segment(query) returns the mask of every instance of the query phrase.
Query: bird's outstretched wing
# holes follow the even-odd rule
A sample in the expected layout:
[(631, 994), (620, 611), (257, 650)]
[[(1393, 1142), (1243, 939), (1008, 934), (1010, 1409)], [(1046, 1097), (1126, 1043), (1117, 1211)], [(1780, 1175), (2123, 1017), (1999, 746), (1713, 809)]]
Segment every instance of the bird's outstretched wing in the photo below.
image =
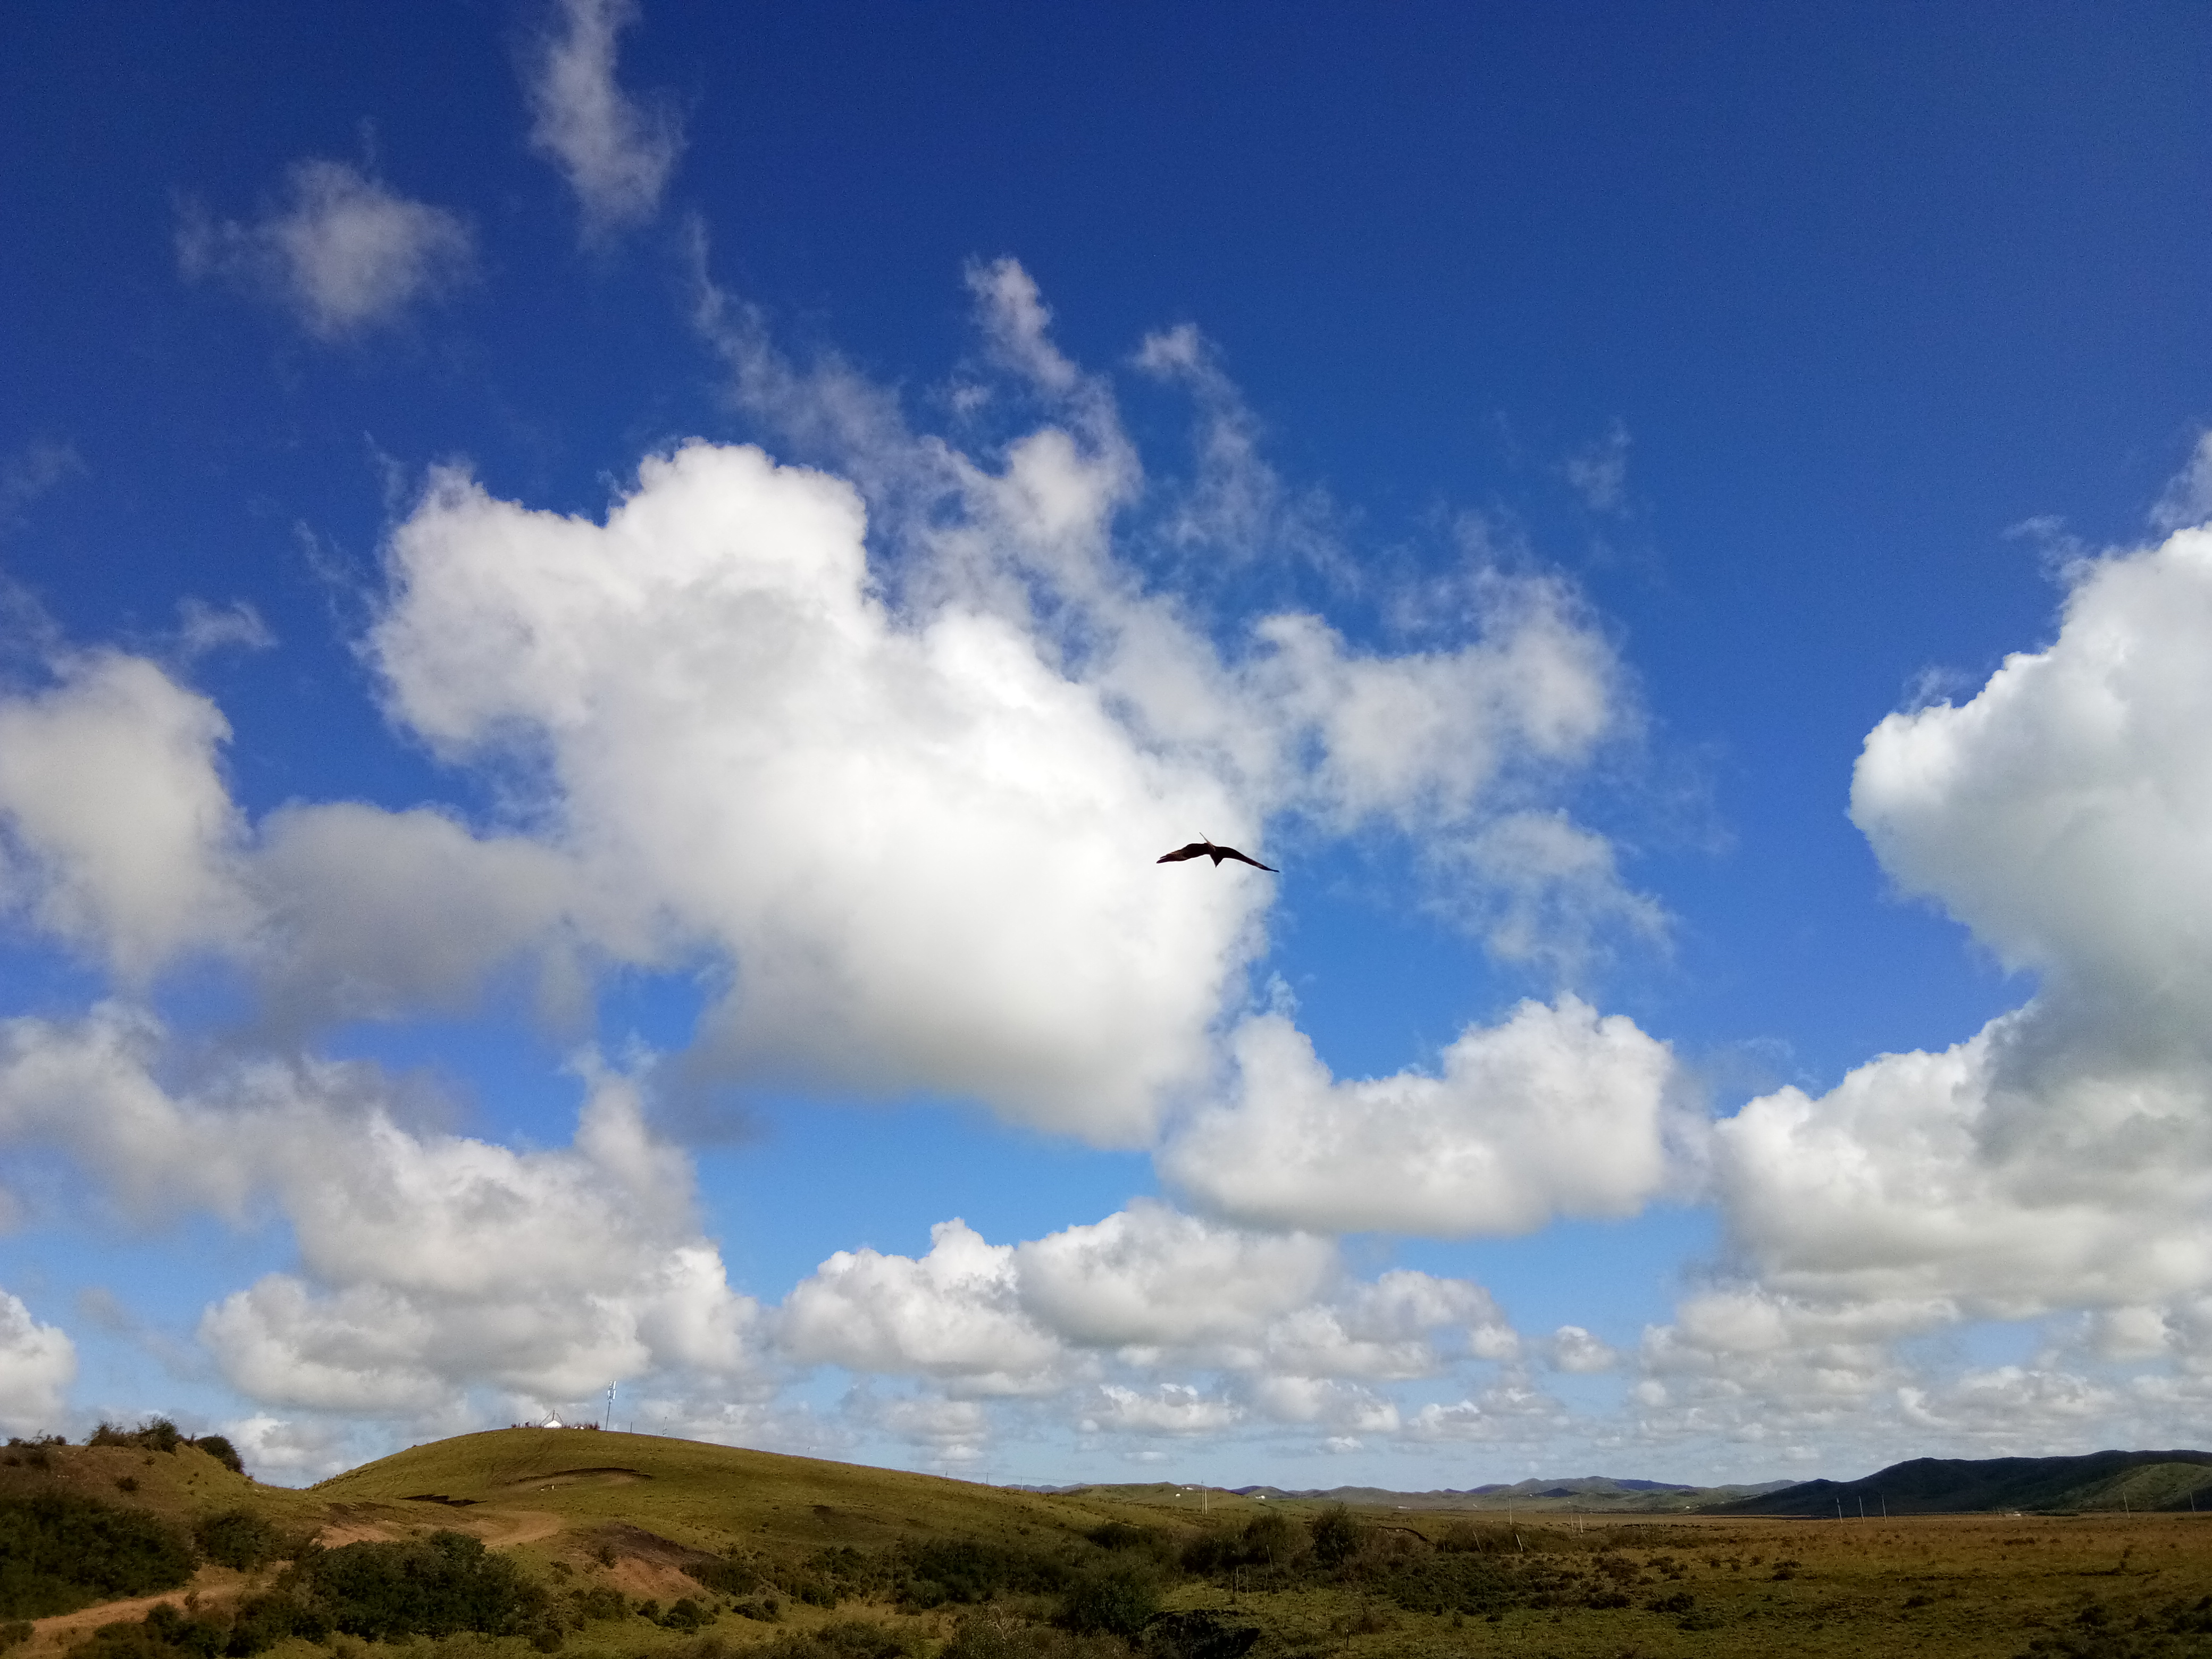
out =
[(1279, 873), (1274, 867), (1267, 866), (1232, 848), (1216, 846), (1211, 849), (1216, 868), (1223, 858), (1234, 859), (1271, 873)]
[(1205, 855), (1212, 850), (1211, 842), (1195, 842), (1162, 855), (1156, 862), (1161, 864), (1184, 860)]

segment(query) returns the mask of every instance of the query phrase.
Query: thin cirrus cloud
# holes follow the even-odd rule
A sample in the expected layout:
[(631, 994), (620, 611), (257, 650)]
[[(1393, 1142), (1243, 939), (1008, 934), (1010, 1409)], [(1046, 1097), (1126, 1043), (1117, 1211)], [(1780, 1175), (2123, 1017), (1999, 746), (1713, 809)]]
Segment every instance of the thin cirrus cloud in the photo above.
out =
[(639, 16), (632, 0), (555, 0), (550, 27), (530, 47), (524, 66), (524, 82), (532, 116), (531, 145), (557, 166), (579, 199), (587, 242), (652, 218), (684, 148), (681, 121), (665, 101), (640, 100), (624, 91), (615, 79), (619, 37)]
[(401, 197), (368, 173), (343, 161), (311, 157), (294, 164), (287, 174), (284, 200), (252, 222), (213, 219), (197, 202), (184, 204), (176, 239), (179, 268), (189, 280), (218, 279), (283, 304), (313, 336), (331, 341), (394, 323), (416, 305), (449, 294), (476, 274), (475, 238), (466, 221), (450, 210)]

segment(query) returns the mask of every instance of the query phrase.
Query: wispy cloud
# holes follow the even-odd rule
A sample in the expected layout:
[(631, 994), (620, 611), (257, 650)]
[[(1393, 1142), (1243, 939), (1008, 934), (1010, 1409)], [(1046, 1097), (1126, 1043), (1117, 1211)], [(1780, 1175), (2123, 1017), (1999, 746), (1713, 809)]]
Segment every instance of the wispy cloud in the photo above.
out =
[(285, 203), (252, 222), (214, 219), (196, 202), (184, 204), (176, 240), (180, 269), (190, 280), (220, 279), (272, 297), (291, 309), (312, 334), (331, 340), (394, 321), (413, 304), (448, 292), (474, 274), (474, 236), (465, 221), (451, 211), (396, 195), (378, 179), (345, 162), (311, 158), (295, 163), (288, 173)]
[(642, 103), (626, 94), (615, 81), (617, 37), (639, 15), (632, 0), (556, 0), (556, 27), (539, 41), (526, 64), (525, 82), (533, 114), (531, 143), (560, 168), (575, 191), (583, 210), (585, 238), (589, 242), (653, 216), (684, 145), (680, 118), (664, 98)]
[(1605, 438), (1589, 444), (1569, 455), (1560, 466), (1560, 474), (1591, 512), (1606, 515), (1621, 513), (1626, 505), (1627, 465), (1631, 438), (1625, 426), (1616, 421)]
[(88, 470), (77, 451), (69, 445), (40, 441), (0, 459), (0, 530), (20, 521), (23, 509), (34, 501), (72, 478), (87, 476)]

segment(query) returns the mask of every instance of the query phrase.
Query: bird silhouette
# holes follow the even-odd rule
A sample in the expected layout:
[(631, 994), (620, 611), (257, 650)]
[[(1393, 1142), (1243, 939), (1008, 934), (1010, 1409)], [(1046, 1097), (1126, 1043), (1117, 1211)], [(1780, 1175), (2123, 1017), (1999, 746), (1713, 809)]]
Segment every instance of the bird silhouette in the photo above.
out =
[(1162, 864), (1185, 860), (1202, 856), (1210, 857), (1216, 868), (1225, 859), (1233, 859), (1272, 873), (1279, 873), (1273, 866), (1268, 866), (1232, 848), (1216, 845), (1208, 840), (1192, 842), (1161, 856), (1156, 862)]

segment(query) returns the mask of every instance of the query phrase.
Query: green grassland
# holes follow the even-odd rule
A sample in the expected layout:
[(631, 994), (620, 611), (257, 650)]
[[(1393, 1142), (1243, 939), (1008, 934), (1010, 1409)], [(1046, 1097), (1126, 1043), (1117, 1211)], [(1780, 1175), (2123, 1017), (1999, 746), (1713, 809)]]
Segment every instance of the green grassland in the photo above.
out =
[[(1990, 1659), (2175, 1659), (2212, 1655), (2212, 1516), (2142, 1509), (2194, 1490), (2201, 1466), (2143, 1463), (2112, 1478), (2112, 1512), (1817, 1520), (1738, 1516), (1517, 1516), (1242, 1497), (1164, 1485), (1032, 1495), (955, 1480), (633, 1434), (520, 1428), (418, 1446), (300, 1492), (256, 1486), (196, 1449), (51, 1448), (41, 1463), (0, 1462), (0, 1500), (50, 1490), (102, 1498), (190, 1528), (243, 1507), (289, 1540), (287, 1556), (241, 1571), (207, 1565), (158, 1630), (132, 1623), (101, 1636), (82, 1659), (210, 1659), (240, 1651), (247, 1608), (322, 1598), (317, 1639), (256, 1638), (272, 1659), (367, 1659), (404, 1647), (410, 1659), (520, 1659), (558, 1650), (580, 1659), (1274, 1659), (1496, 1655), (1522, 1659), (1653, 1659), (1675, 1655), (1990, 1656)], [(401, 1589), (457, 1533), (527, 1595), (483, 1628), (364, 1642), (331, 1599), (334, 1563), (374, 1566)], [(23, 1659), (88, 1641), (104, 1614), (41, 1620)]]

